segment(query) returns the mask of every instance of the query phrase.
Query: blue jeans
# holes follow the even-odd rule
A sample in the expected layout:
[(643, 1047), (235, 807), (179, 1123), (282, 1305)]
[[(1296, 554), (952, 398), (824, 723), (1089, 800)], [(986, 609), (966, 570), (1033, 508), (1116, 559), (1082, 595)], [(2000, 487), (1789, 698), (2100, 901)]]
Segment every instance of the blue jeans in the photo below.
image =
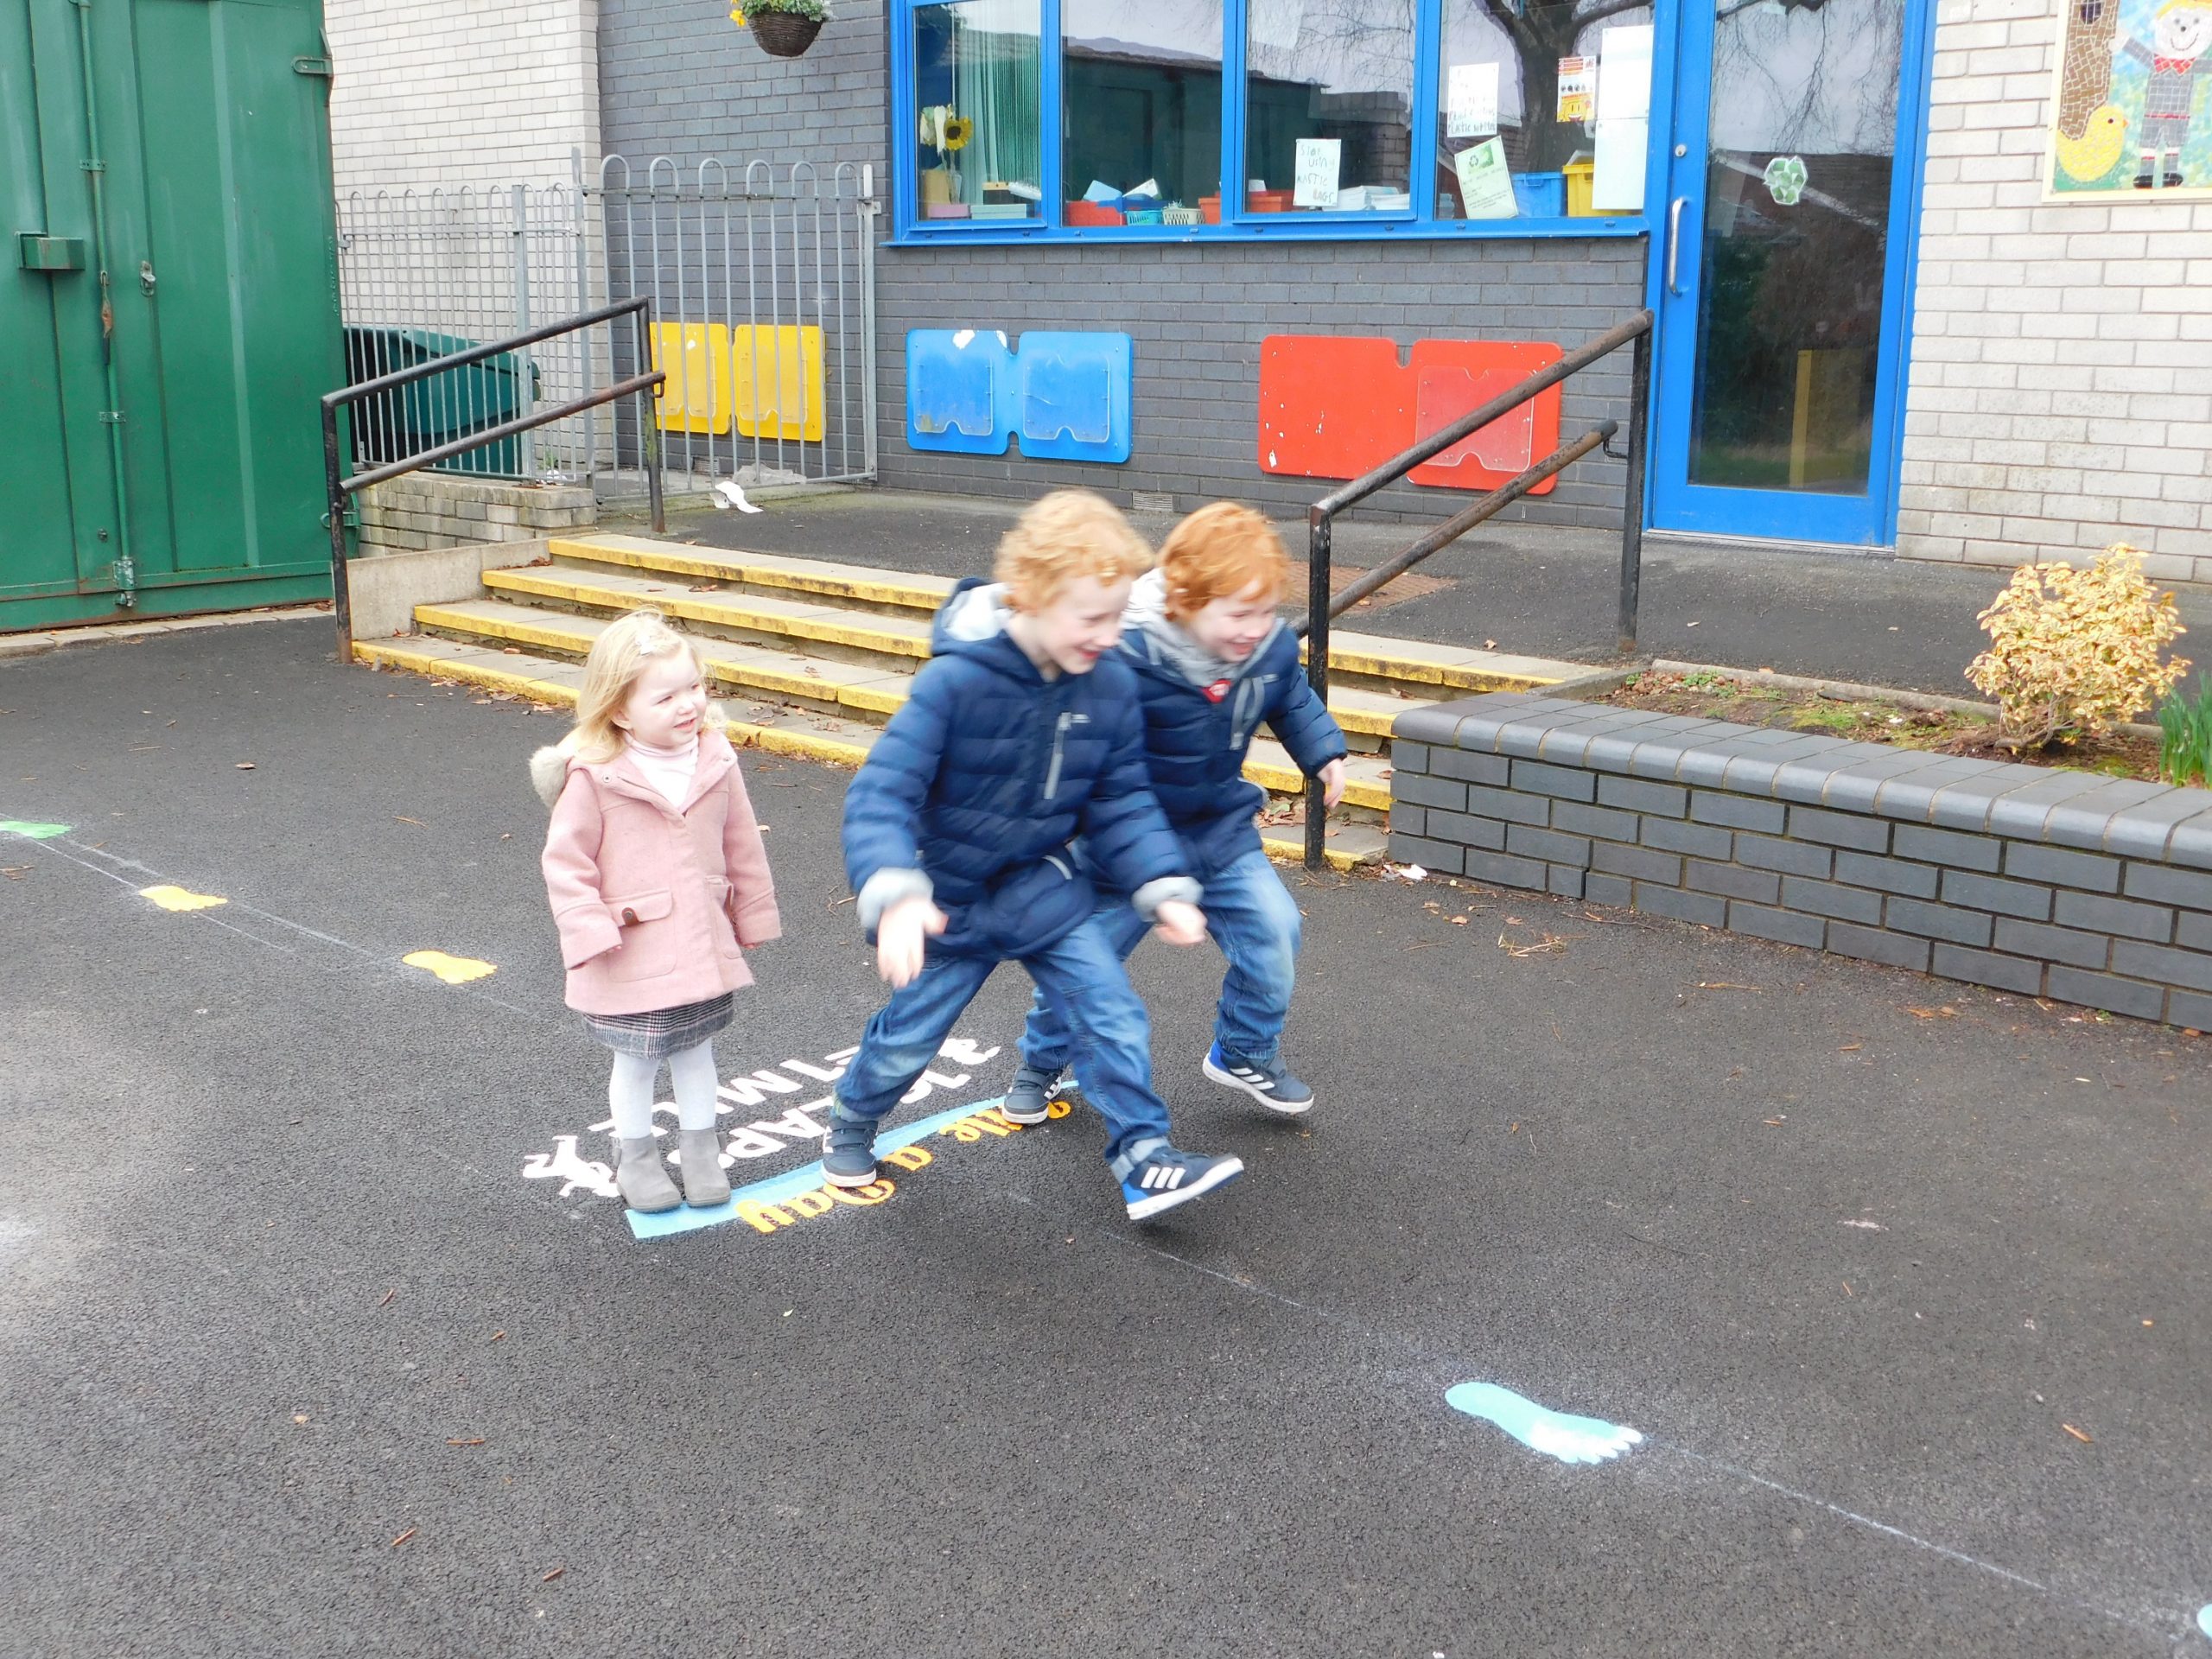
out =
[[(1274, 1064), (1291, 1002), (1301, 935), (1300, 913), (1263, 851), (1254, 849), (1205, 880), (1203, 905), (1210, 932), (1229, 963), (1216, 1018), (1215, 1039), (1228, 1058), (1263, 1066)], [(1020, 1047), (1025, 1063), (1043, 1071), (1056, 1072), (1068, 1063), (1071, 1046), (1058, 1000), (1041, 982)], [(1095, 919), (1120, 957), (1126, 960), (1149, 929), (1135, 908), (1123, 902), (1101, 912)]]
[[(1110, 1135), (1105, 1155), (1119, 1178), (1168, 1141), (1168, 1111), (1151, 1085), (1149, 1020), (1098, 917), (1093, 916), (1061, 940), (1020, 959), (1041, 989), (1070, 1012), (1071, 1037), (1064, 1040), (1084, 1096), (1105, 1120)], [(879, 1121), (892, 1110), (938, 1052), (957, 1020), (998, 963), (998, 958), (931, 955), (918, 976), (894, 994), (870, 1020), (836, 1090), (834, 1110), (848, 1119)]]

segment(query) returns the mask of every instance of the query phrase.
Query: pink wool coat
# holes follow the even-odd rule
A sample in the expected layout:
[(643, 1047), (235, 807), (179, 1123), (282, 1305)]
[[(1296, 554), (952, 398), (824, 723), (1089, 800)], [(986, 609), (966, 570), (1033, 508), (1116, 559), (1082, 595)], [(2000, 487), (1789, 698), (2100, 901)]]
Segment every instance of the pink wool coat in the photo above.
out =
[(709, 728), (701, 734), (697, 766), (680, 813), (624, 755), (608, 762), (589, 763), (549, 747), (532, 759), (533, 779), (553, 808), (542, 865), (567, 971), (566, 1001), (578, 1012), (605, 1016), (645, 1013), (709, 1000), (753, 982), (741, 950), (779, 938), (781, 925), (762, 840), (733, 749), (721, 733)]

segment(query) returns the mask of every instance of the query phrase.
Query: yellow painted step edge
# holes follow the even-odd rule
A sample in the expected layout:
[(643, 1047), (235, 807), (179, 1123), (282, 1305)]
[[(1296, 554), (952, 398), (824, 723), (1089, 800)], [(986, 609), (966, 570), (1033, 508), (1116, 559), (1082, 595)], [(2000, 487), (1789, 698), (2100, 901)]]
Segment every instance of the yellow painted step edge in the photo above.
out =
[[(696, 597), (686, 594), (627, 594), (550, 575), (542, 566), (486, 570), (483, 579), (487, 588), (535, 594), (594, 607), (626, 609), (651, 606), (687, 620), (741, 626), (919, 659), (931, 655), (927, 640), (838, 620), (814, 618), (787, 618), (747, 609), (741, 594)], [(1558, 683), (1565, 677), (1500, 673), (1458, 664), (1443, 664), (1341, 647), (1332, 649), (1332, 664), (1345, 671), (1410, 684), (1446, 686), (1467, 690), (1536, 689)]]
[(747, 608), (741, 594), (726, 595), (717, 601), (686, 594), (632, 594), (546, 575), (542, 571), (525, 569), (486, 571), (484, 584), (492, 590), (527, 594), (601, 607), (626, 610), (650, 607), (683, 620), (753, 630), (925, 660), (931, 654), (928, 640), (823, 618), (790, 618)]
[[(1305, 787), (1305, 777), (1294, 767), (1281, 766), (1261, 761), (1248, 760), (1243, 776), (1277, 795), (1301, 794)], [(1347, 780), (1342, 803), (1379, 810), (1388, 810), (1391, 804), (1391, 795), (1388, 786), (1353, 778)]]
[[(561, 706), (573, 706), (577, 694), (571, 689), (512, 671), (437, 656), (434, 652), (360, 640), (354, 645), (356, 658), (439, 676)], [(732, 722), (730, 731), (762, 734), (758, 747), (858, 764), (867, 754), (867, 747), (825, 737), (794, 734), (785, 728)], [(1302, 791), (1305, 779), (1294, 768), (1248, 761), (1243, 775), (1276, 794), (1295, 794)], [(1344, 798), (1347, 804), (1386, 811), (1392, 803), (1388, 787), (1355, 779), (1348, 781)], [(810, 747), (791, 747), (785, 741), (800, 742), (802, 738)]]
[[(1299, 839), (1287, 841), (1262, 832), (1262, 848), (1270, 859), (1280, 863), (1302, 865), (1304, 858), (1304, 845), (1301, 830)], [(1382, 856), (1380, 849), (1367, 854), (1351, 853), (1325, 846), (1324, 852), (1325, 861), (1335, 870), (1349, 873), (1367, 863), (1379, 861)]]
[[(836, 684), (796, 673), (736, 662), (714, 653), (714, 639), (697, 638), (703, 663), (712, 678), (749, 691), (811, 698), (877, 716), (893, 714), (905, 700), (903, 694), (877, 690), (871, 686)], [(415, 607), (417, 625), (548, 650), (575, 652), (583, 643), (575, 633), (512, 617), (487, 617), (439, 604), (426, 603)]]
[[(886, 715), (895, 712), (904, 701), (903, 694), (866, 687), (840, 686), (714, 656), (711, 639), (701, 640), (703, 658), (714, 676), (734, 685), (833, 702), (870, 714)], [(414, 617), (419, 626), (550, 650), (575, 652), (582, 642), (571, 632), (511, 617), (486, 617), (438, 602), (416, 606)], [(1332, 707), (1332, 715), (1344, 731), (1382, 738), (1389, 738), (1395, 715), (1378, 711)]]
[(748, 563), (741, 553), (718, 560), (696, 556), (673, 547), (649, 551), (635, 547), (607, 545), (585, 538), (553, 538), (548, 545), (550, 555), (637, 569), (739, 582), (799, 592), (912, 608), (933, 613), (943, 603), (946, 594), (925, 587), (809, 571), (802, 572)]
[[(356, 659), (517, 695), (551, 706), (573, 707), (577, 700), (576, 690), (507, 670), (437, 657), (434, 653), (359, 640), (353, 647)], [(855, 767), (867, 758), (869, 747), (821, 734), (728, 721), (723, 728), (734, 746)]]

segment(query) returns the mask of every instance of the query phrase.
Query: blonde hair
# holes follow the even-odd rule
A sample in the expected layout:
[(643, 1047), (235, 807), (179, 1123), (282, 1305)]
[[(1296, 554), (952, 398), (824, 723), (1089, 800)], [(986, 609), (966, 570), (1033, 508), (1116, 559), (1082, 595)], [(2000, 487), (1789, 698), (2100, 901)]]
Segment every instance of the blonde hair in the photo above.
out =
[(601, 763), (614, 759), (623, 749), (624, 734), (614, 722), (637, 680), (648, 668), (673, 652), (682, 652), (703, 673), (696, 652), (689, 639), (672, 629), (661, 612), (646, 607), (629, 612), (608, 625), (596, 639), (587, 658), (575, 724), (561, 747), (589, 763)]
[(1002, 539), (995, 555), (995, 576), (1007, 586), (1012, 608), (1031, 613), (1049, 604), (1070, 582), (1089, 575), (1104, 585), (1128, 580), (1152, 566), (1152, 551), (1114, 505), (1090, 491), (1071, 489), (1050, 493), (1028, 507)]
[(1217, 599), (1238, 595), (1257, 584), (1265, 597), (1280, 603), (1289, 576), (1287, 555), (1272, 524), (1259, 512), (1235, 503), (1216, 502), (1193, 512), (1175, 527), (1161, 547), (1160, 562), (1167, 615), (1180, 622)]

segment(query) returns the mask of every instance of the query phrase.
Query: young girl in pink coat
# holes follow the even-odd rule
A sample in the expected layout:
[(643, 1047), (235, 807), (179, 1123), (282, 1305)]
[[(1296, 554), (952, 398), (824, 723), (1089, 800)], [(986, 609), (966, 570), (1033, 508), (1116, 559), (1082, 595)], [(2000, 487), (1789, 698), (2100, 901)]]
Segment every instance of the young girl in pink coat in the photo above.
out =
[[(779, 937), (779, 918), (762, 841), (731, 744), (709, 723), (701, 665), (690, 643), (651, 610), (629, 613), (603, 631), (588, 654), (575, 728), (559, 745), (542, 749), (531, 760), (532, 780), (553, 812), (541, 863), (567, 970), (567, 1002), (614, 1054), (609, 1090), (618, 1157), (617, 1183), (627, 1205), (641, 1212), (721, 1205), (730, 1198), (715, 1125), (718, 1079), (710, 1039), (733, 1019), (734, 992), (753, 982), (741, 950)], [(658, 1155), (652, 1119), (654, 1084), (665, 1059), (679, 1112), (681, 1194)]]

